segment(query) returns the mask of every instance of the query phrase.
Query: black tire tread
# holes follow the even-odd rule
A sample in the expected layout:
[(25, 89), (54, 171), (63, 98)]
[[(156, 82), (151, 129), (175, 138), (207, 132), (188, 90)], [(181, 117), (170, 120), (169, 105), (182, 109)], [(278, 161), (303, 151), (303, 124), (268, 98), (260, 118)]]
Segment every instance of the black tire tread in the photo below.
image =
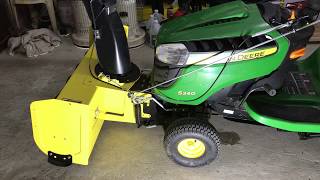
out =
[[(185, 118), (176, 121), (169, 125), (165, 134), (164, 139), (164, 146), (166, 147), (173, 138), (179, 134), (186, 132), (199, 133), (210, 138), (217, 146), (217, 154), (218, 152), (216, 159), (218, 158), (220, 149), (221, 143), (216, 130), (213, 126), (213, 125), (208, 122), (200, 120), (198, 120), (190, 118)], [(211, 161), (205, 163), (197, 165), (198, 166), (203, 166), (210, 163)], [(170, 156), (169, 155), (170, 159), (175, 160)]]

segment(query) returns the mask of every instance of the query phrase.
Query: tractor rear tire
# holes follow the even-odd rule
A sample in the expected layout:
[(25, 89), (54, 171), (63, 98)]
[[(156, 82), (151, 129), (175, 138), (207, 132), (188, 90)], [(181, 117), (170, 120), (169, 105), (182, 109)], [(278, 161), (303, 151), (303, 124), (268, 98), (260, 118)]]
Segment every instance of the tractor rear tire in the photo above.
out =
[(218, 156), (220, 147), (220, 140), (214, 127), (209, 122), (192, 118), (184, 118), (179, 120), (178, 120), (169, 125), (166, 131), (164, 139), (164, 146), (166, 150), (167, 156), (177, 163), (183, 166), (190, 167), (196, 167), (206, 165), (210, 163), (215, 160)]

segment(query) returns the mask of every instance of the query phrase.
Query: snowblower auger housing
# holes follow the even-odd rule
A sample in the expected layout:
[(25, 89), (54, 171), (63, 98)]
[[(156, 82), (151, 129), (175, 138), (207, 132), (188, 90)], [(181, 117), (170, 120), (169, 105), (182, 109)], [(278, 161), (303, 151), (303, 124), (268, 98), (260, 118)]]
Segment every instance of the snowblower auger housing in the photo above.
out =
[[(141, 113), (136, 113), (136, 105), (132, 102), (128, 92), (134, 83), (122, 83), (120, 88), (115, 86), (101, 81), (90, 75), (90, 64), (94, 66), (98, 63), (95, 49), (91, 48), (84, 57), (82, 61), (78, 66), (56, 99), (38, 101), (31, 103), (31, 110), (34, 139), (39, 148), (53, 160), (57, 159), (59, 155), (65, 156), (66, 163), (68, 163), (68, 157), (72, 157), (72, 163), (87, 165), (89, 157), (97, 138), (104, 121), (104, 120), (131, 123), (136, 123), (136, 114), (140, 114), (141, 118), (150, 118), (150, 115), (143, 113), (144, 106), (148, 106), (148, 102), (140, 105)], [(139, 96), (143, 96), (146, 100), (152, 95), (139, 93)], [(49, 153), (57, 154), (51, 157)]]

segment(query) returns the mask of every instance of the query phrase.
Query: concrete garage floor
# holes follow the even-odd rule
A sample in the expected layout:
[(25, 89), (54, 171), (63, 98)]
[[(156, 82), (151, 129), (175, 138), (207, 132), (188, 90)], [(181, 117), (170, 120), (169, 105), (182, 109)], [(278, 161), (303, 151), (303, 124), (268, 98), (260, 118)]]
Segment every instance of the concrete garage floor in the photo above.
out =
[[(74, 47), (69, 40), (65, 40), (63, 45), (50, 54), (34, 59), (28, 59), (21, 55), (10, 57), (3, 51), (0, 56), (0, 162), (0, 179), (75, 179), (79, 180), (98, 179), (195, 179), (257, 180), (271, 179), (292, 180), (320, 180), (320, 139), (313, 139), (301, 142), (296, 134), (287, 132), (281, 132), (268, 127), (244, 124), (228, 121), (218, 117), (214, 117), (210, 120), (224, 137), (219, 159), (211, 164), (200, 168), (188, 168), (177, 165), (167, 158), (162, 145), (163, 131), (161, 127), (150, 129), (143, 128), (137, 129), (135, 125), (106, 122), (97, 141), (88, 166), (73, 165), (65, 168), (57, 167), (47, 163), (47, 157), (39, 151), (33, 141), (29, 109), (30, 101), (52, 98), (57, 94), (83, 55), (85, 50)], [(146, 47), (132, 50), (132, 59), (143, 68), (150, 68), (152, 64), (152, 50)]]

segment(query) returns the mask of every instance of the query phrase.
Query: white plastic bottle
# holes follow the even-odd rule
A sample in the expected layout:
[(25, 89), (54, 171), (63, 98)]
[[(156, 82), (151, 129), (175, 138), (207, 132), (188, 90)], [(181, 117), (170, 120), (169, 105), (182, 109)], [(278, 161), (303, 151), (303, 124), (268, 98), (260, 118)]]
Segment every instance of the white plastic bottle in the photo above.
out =
[(149, 34), (150, 36), (150, 46), (153, 47), (155, 46), (157, 36), (161, 27), (161, 26), (158, 20), (154, 20), (150, 28)]
[(154, 16), (155, 15), (151, 14), (149, 19), (146, 25), (146, 29), (149, 31), (153, 23), (154, 19)]
[(161, 15), (157, 9), (156, 10), (155, 8), (154, 13), (153, 15), (156, 20), (158, 20), (159, 24), (162, 20), (162, 13)]

